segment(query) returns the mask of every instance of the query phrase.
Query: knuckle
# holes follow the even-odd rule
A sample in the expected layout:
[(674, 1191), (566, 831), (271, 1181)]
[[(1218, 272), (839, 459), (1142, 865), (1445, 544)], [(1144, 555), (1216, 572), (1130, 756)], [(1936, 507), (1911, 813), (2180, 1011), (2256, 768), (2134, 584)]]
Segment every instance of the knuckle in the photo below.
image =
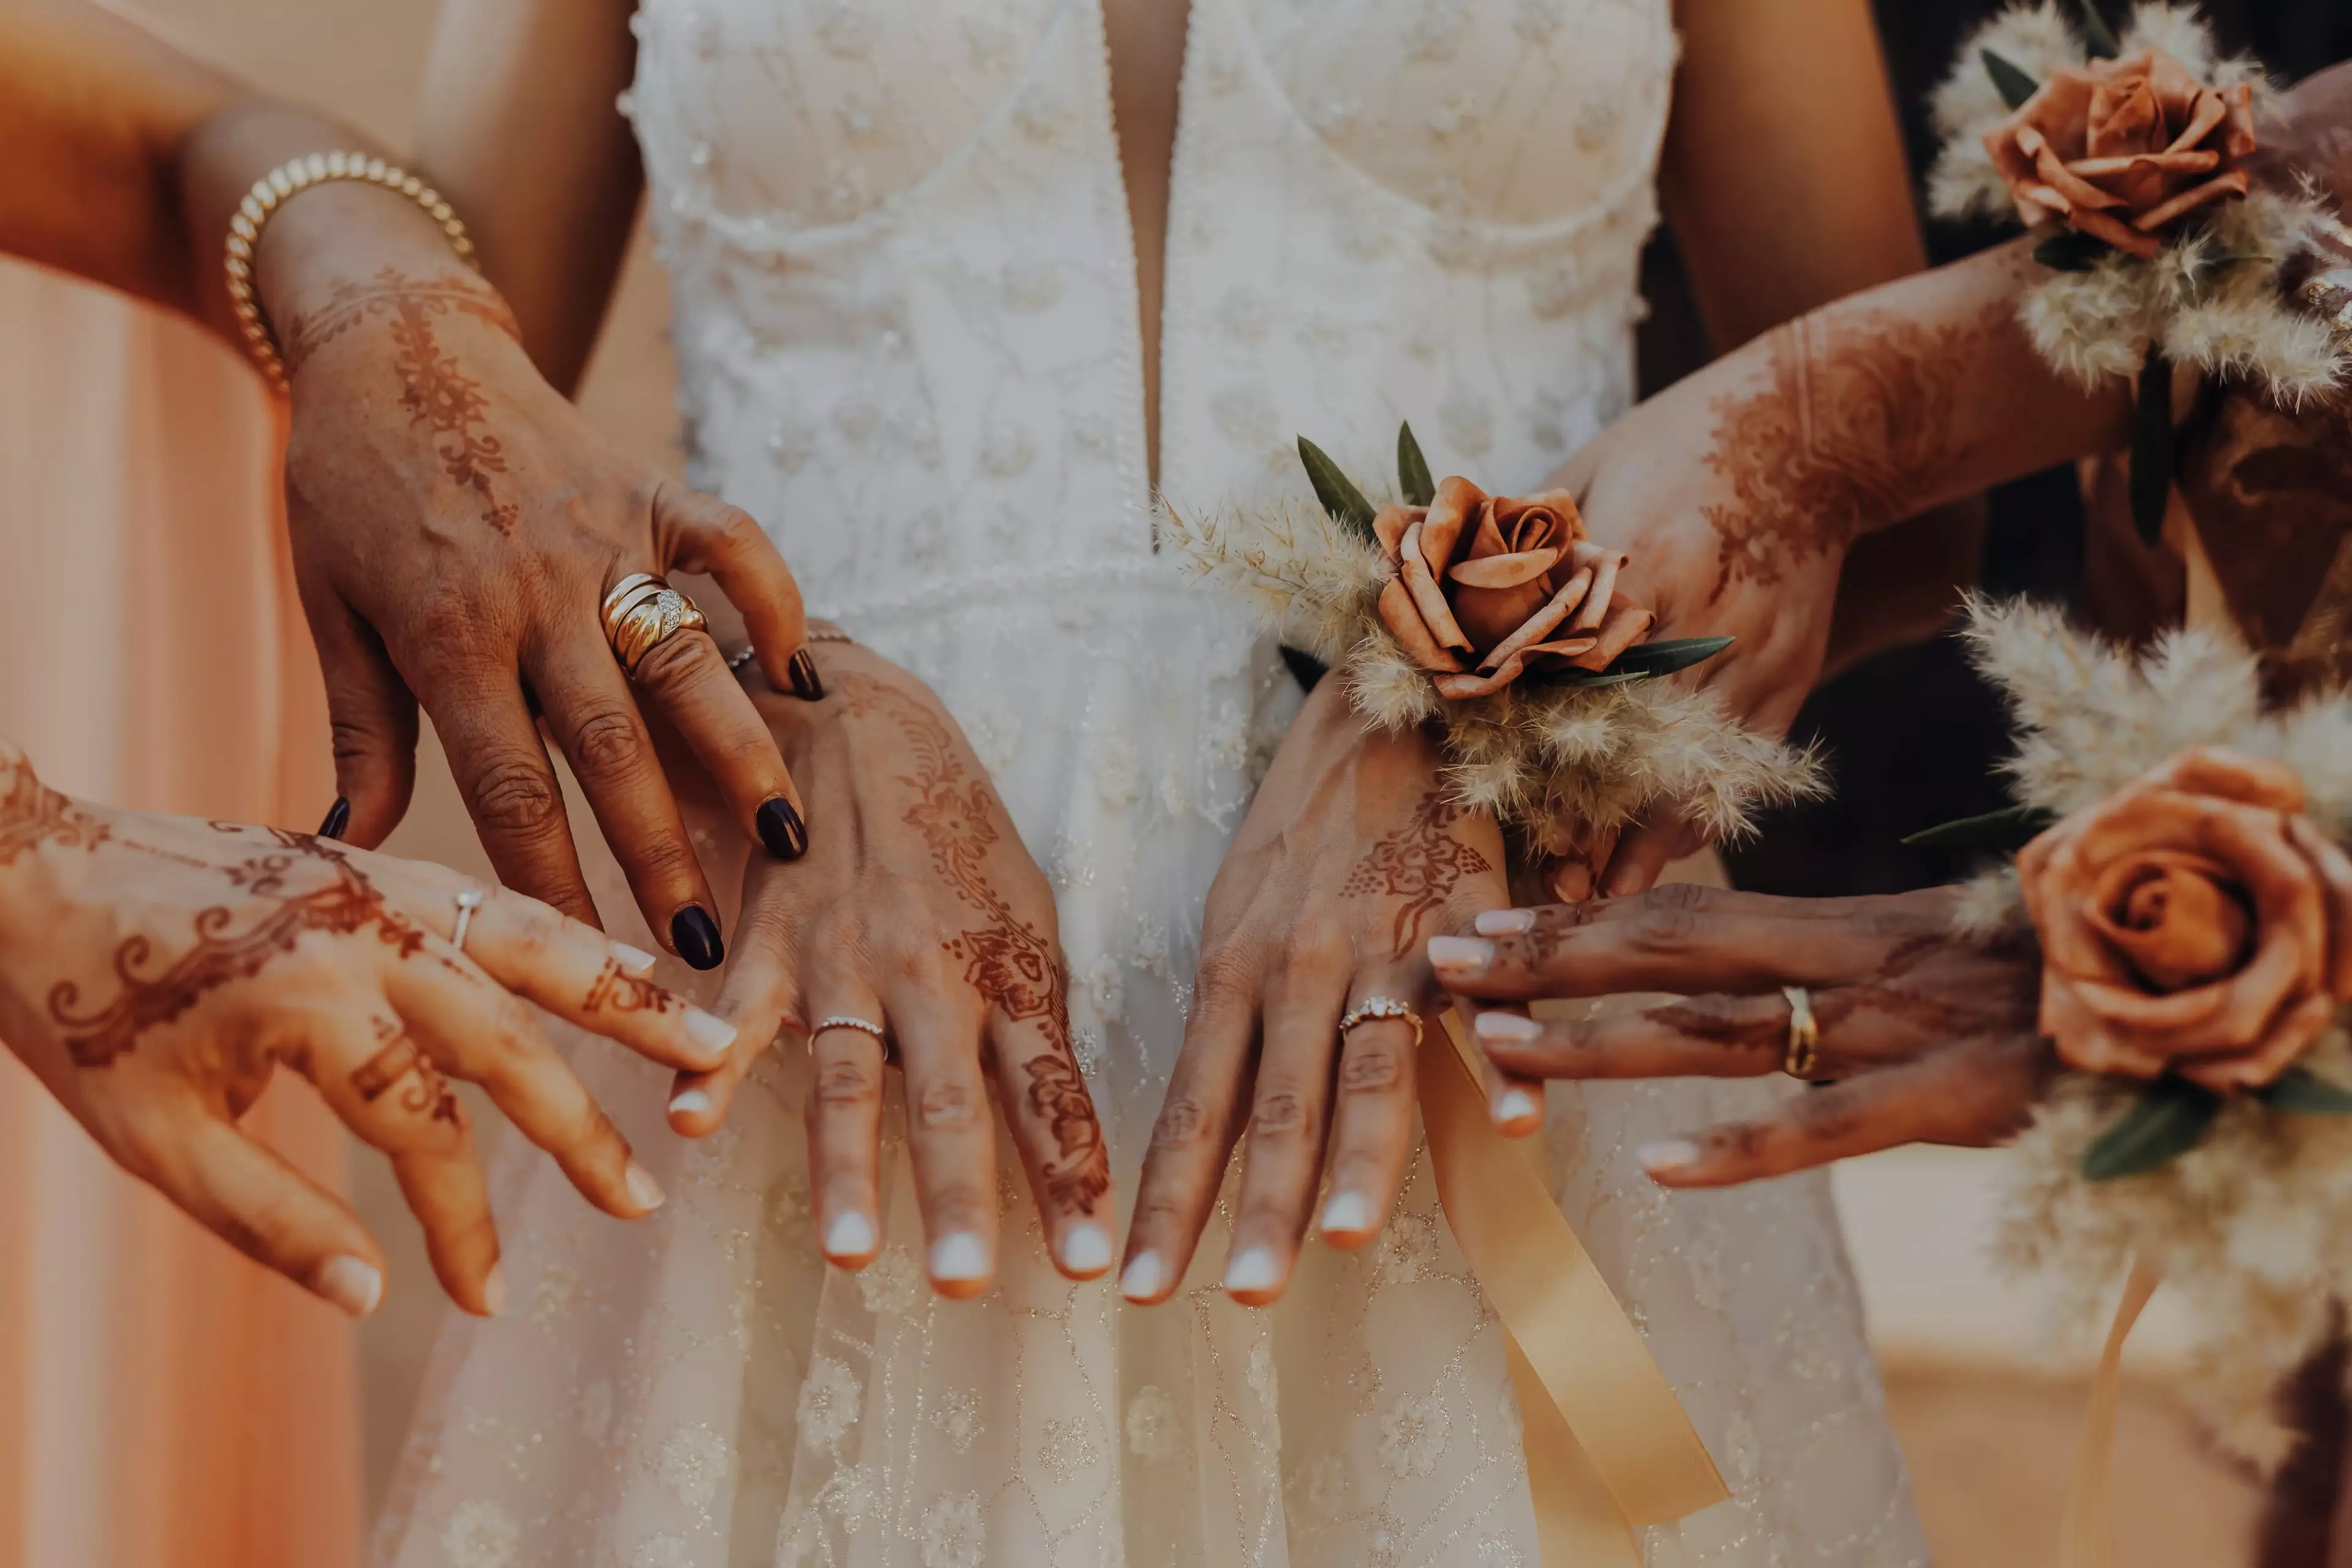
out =
[(1154, 1126), (1150, 1142), (1154, 1148), (1180, 1152), (1196, 1148), (1208, 1142), (1216, 1122), (1208, 1107), (1199, 1099), (1189, 1094), (1171, 1096), (1163, 1106)]
[(709, 508), (708, 529), (713, 546), (731, 557), (740, 558), (760, 550), (767, 542), (765, 531), (752, 515), (740, 507), (721, 501), (714, 501)]
[(626, 773), (643, 765), (650, 743), (638, 715), (629, 706), (614, 700), (593, 702), (575, 715), (572, 726), (572, 760), (581, 773), (602, 778)]
[(820, 1104), (863, 1109), (879, 1099), (881, 1081), (877, 1066), (859, 1057), (830, 1058), (820, 1066), (816, 1076), (815, 1097)]
[(1357, 1044), (1343, 1058), (1339, 1077), (1339, 1089), (1344, 1095), (1385, 1094), (1397, 1089), (1404, 1080), (1402, 1054), (1394, 1045), (1385, 1042)]
[(993, 1194), (992, 1189), (969, 1181), (955, 1179), (943, 1182), (932, 1187), (928, 1210), (934, 1218), (951, 1226), (976, 1227), (990, 1213)]
[(934, 1080), (925, 1085), (917, 1098), (916, 1117), (917, 1124), (927, 1130), (947, 1130), (971, 1126), (977, 1122), (983, 1111), (984, 1097), (977, 1086), (957, 1078)]
[(1337, 933), (1319, 925), (1295, 931), (1284, 940), (1281, 955), (1282, 969), (1286, 975), (1322, 978), (1345, 971), (1350, 961), (1346, 943)]
[(1696, 931), (1696, 917), (1707, 889), (1690, 885), (1673, 884), (1639, 896), (1643, 905), (1632, 922), (1631, 937), (1637, 945), (1653, 950), (1675, 950), (1685, 945)]
[(560, 830), (564, 819), (560, 792), (545, 769), (524, 758), (509, 758), (492, 762), (474, 773), (467, 795), (475, 819), (486, 829), (517, 837), (535, 837)]
[(1307, 1096), (1287, 1088), (1279, 1087), (1261, 1091), (1253, 1104), (1250, 1125), (1254, 1136), (1292, 1137), (1308, 1131), (1315, 1121), (1315, 1108)]
[(1195, 1007), (1208, 1008), (1222, 1005), (1241, 1005), (1252, 991), (1258, 969), (1254, 953), (1240, 942), (1225, 942), (1203, 952), (1197, 966), (1195, 979)]
[(669, 637), (645, 653), (632, 674), (634, 680), (659, 695), (677, 696), (724, 667), (709, 637), (699, 633), (689, 632)]

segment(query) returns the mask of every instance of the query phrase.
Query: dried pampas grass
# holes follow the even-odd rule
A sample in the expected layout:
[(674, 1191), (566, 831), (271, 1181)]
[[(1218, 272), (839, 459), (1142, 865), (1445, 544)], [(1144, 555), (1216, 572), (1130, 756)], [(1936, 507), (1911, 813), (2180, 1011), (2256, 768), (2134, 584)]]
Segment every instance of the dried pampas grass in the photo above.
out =
[[(2294, 1439), (2272, 1411), (2273, 1391), (2325, 1339), (2334, 1301), (2352, 1299), (2352, 1118), (2279, 1114), (2245, 1097), (2234, 1097), (2197, 1147), (2147, 1174), (2094, 1184), (2079, 1174), (2088, 1145), (2138, 1097), (2142, 1085), (2092, 1075), (2066, 1074), (2016, 1144), (2020, 1173), (2001, 1202), (1995, 1252), (2004, 1268), (2051, 1286), (2056, 1321), (2074, 1332), (2094, 1331), (2135, 1258), (2158, 1269), (2191, 1326), (2189, 1393), (2230, 1450), (2266, 1468), (2284, 1459)], [(2302, 776), (2313, 822), (2339, 841), (2352, 837), (2352, 697), (2326, 692), (2282, 713), (2262, 711), (2255, 658), (2223, 638), (2198, 629), (2171, 632), (2143, 656), (2074, 629), (2048, 607), (1972, 601), (1966, 633), (1977, 665), (2006, 693), (2019, 719), (2020, 750), (2008, 765), (2018, 801), (2063, 814), (2093, 805), (2193, 744), (2221, 744), (2284, 762)], [(2012, 869), (1983, 874), (1964, 892), (1957, 923), (1974, 938), (2016, 931), (2025, 919)], [(2341, 1017), (2302, 1064), (2334, 1082), (2352, 1083), (2352, 1043)]]

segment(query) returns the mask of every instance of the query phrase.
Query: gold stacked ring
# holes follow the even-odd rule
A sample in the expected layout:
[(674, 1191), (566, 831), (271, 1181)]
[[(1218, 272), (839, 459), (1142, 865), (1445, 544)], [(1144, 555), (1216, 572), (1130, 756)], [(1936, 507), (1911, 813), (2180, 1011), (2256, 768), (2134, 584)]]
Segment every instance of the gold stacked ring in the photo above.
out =
[(625, 672), (632, 676), (646, 655), (677, 633), (706, 628), (707, 619), (691, 599), (657, 575), (637, 573), (625, 577), (607, 593), (602, 605), (603, 623), (611, 647)]

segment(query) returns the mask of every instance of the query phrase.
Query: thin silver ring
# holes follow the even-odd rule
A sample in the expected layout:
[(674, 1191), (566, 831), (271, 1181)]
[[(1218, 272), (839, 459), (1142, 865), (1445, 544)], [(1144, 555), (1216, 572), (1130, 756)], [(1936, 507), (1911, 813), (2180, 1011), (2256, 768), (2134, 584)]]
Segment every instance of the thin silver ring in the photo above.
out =
[(856, 1016), (834, 1015), (820, 1018), (812, 1029), (809, 1037), (813, 1041), (817, 1035), (835, 1028), (846, 1028), (869, 1034), (887, 1047), (887, 1033), (883, 1026)]
[(487, 895), (482, 889), (470, 888), (454, 895), (457, 914), (451, 940), (454, 949), (463, 952), (467, 933), (475, 910), (486, 901)]
[(1367, 997), (1341, 1017), (1338, 1031), (1343, 1040), (1353, 1028), (1366, 1022), (1375, 1020), (1402, 1020), (1412, 1025), (1416, 1048), (1423, 1040), (1423, 1026), (1418, 1011), (1409, 1004), (1391, 997), (1374, 995)]

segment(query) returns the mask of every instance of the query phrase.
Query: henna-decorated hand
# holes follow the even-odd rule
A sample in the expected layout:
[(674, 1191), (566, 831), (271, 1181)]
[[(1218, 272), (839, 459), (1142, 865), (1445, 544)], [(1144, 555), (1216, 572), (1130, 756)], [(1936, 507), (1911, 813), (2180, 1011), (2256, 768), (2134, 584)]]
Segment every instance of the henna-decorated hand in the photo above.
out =
[(503, 880), (593, 924), (596, 919), (535, 713), (570, 762), (652, 929), (693, 967), (709, 970), (723, 957), (713, 902), (640, 714), (638, 692), (650, 697), (712, 772), (740, 829), (781, 858), (795, 858), (808, 840), (800, 798), (776, 746), (706, 632), (681, 631), (645, 656), (631, 682), (608, 646), (599, 612), (605, 591), (631, 573), (709, 572), (743, 615), (763, 667), (781, 686), (816, 695), (798, 589), (775, 547), (750, 515), (673, 482), (607, 443), (532, 367), (502, 300), (445, 254), (414, 270), (393, 265), (327, 288), (273, 253), (281, 227), (328, 202), (396, 199), (380, 192), (330, 188), (301, 195), (265, 233), (262, 261), (294, 388), (287, 465), (290, 530), (298, 581), (326, 677), (342, 802), (324, 830), (372, 847), (397, 825), (411, 795), (419, 701), (432, 718), (484, 846)]
[(855, 1027), (810, 1028), (828, 1017), (850, 1016), (884, 1027), (904, 1076), (908, 1143), (935, 1289), (957, 1299), (982, 1293), (994, 1271), (999, 1235), (991, 1084), (1032, 1184), (1055, 1265), (1071, 1279), (1092, 1279), (1110, 1267), (1112, 1210), (1107, 1145), (1074, 1053), (1054, 898), (959, 727), (921, 682), (861, 647), (828, 640), (815, 646), (826, 695), (809, 703), (755, 689), (755, 699), (798, 775), (834, 805), (835, 826), (789, 868), (754, 855), (747, 869), (736, 949), (717, 1008), (742, 1031), (723, 1068), (681, 1077), (670, 1108), (673, 1126), (696, 1136), (716, 1129), (751, 1062), (778, 1037), (812, 1053), (807, 1119), (815, 1212), (824, 1252), (838, 1267), (861, 1268), (879, 1248), (879, 1161), (885, 1042)]
[[(1236, 1300), (1256, 1306), (1277, 1299), (1292, 1272), (1329, 1146), (1330, 1194), (1318, 1222), (1326, 1240), (1343, 1248), (1360, 1246), (1379, 1233), (1404, 1175), (1412, 1130), (1415, 1025), (1405, 1019), (1367, 1019), (1340, 1038), (1340, 1018), (1372, 997), (1428, 1010), (1439, 1001), (1419, 948), (1427, 935), (1507, 900), (1500, 832), (1491, 818), (1448, 804), (1430, 737), (1368, 731), (1334, 679), (1318, 685), (1291, 727), (1207, 898), (1198, 977), (1183, 1044), (1143, 1168), (1122, 1279), (1123, 1293), (1138, 1302), (1165, 1300), (1182, 1281), (1215, 1201), (1230, 1152), (1247, 1124), (1246, 1163), (1224, 1284)], [(1540, 1085), (1493, 1078), (1487, 1087), (1498, 1122), (1513, 1132), (1529, 1131), (1541, 1121)]]
[[(1895, 895), (1806, 900), (1672, 884), (1635, 897), (1481, 914), (1466, 935), (1433, 939), (1428, 953), (1440, 981), (1468, 1005), (1504, 1003), (1476, 1011), (1471, 1028), (1486, 1053), (1513, 1070), (1544, 1078), (1758, 1077), (1783, 1069), (1792, 1012), (1780, 986), (1808, 986), (1818, 1027), (1817, 1088), (1760, 1121), (1724, 1125), (1641, 1151), (1652, 1176), (1665, 1186), (1716, 1186), (1778, 1175), (1914, 1141), (1987, 1146), (2019, 1131), (2058, 1064), (2036, 1024), (2042, 959), (2030, 933), (1981, 945), (1954, 933), (1952, 888)], [(1580, 1020), (1535, 1020), (1511, 1003), (1646, 990), (1682, 993), (1685, 999), (1638, 1012)]]
[(373, 1310), (383, 1284), (383, 1251), (355, 1214), (236, 1126), (281, 1062), (308, 1078), (356, 1136), (388, 1154), (445, 1289), (467, 1310), (495, 1314), (505, 1303), (499, 1244), (465, 1109), (445, 1079), (473, 1080), (601, 1209), (637, 1217), (661, 1203), (660, 1189), (545, 1037), (524, 998), (668, 1066), (709, 1066), (735, 1037), (732, 1028), (641, 978), (654, 960), (520, 894), (492, 889), (469, 920), (463, 952), (451, 946), (459, 895), (475, 885), (459, 873), (283, 831), (109, 810), (46, 789), (19, 753), (0, 742), (0, 1035), (114, 1160), (238, 1248), (356, 1315)]

